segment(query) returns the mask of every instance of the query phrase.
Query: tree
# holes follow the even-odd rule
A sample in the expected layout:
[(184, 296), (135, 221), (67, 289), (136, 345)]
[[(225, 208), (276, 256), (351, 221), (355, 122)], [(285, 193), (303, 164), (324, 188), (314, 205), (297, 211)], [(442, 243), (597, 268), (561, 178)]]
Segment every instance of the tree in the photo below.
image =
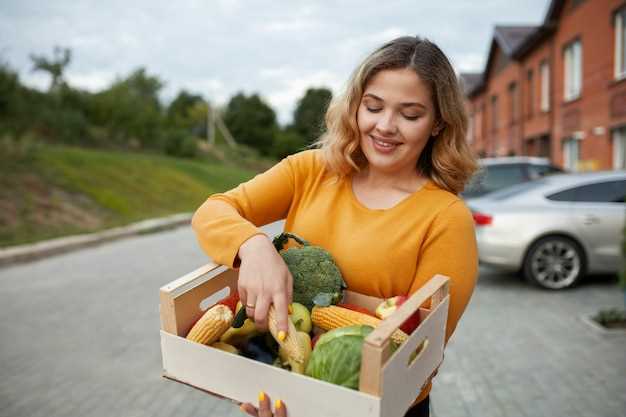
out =
[(275, 111), (256, 94), (249, 96), (239, 93), (228, 102), (224, 116), (225, 123), (237, 142), (249, 145), (267, 155), (271, 154), (274, 140), (278, 128)]
[(332, 92), (326, 88), (309, 88), (298, 102), (294, 115), (293, 127), (298, 134), (303, 138), (306, 144), (314, 143), (325, 130), (324, 121), (324, 116), (329, 103), (332, 98)]
[(169, 105), (167, 111), (168, 124), (172, 127), (181, 128), (189, 131), (199, 136), (204, 136), (206, 133), (206, 125), (208, 110), (208, 106), (202, 96), (191, 94), (184, 90), (181, 90), (175, 99)]
[(51, 77), (51, 82), (49, 90), (52, 91), (56, 90), (64, 82), (63, 77), (64, 72), (71, 60), (71, 52), (69, 48), (62, 48), (55, 45), (52, 59), (49, 59), (42, 55), (31, 54), (30, 57), (33, 63), (33, 71), (43, 71), (49, 73)]
[(164, 121), (158, 94), (164, 84), (158, 77), (147, 74), (144, 68), (140, 68), (132, 73), (128, 78), (116, 81), (110, 88), (99, 93), (95, 96), (92, 116), (92, 120), (95, 124), (106, 128), (110, 137), (119, 142), (127, 144), (156, 148), (161, 146), (161, 131)]

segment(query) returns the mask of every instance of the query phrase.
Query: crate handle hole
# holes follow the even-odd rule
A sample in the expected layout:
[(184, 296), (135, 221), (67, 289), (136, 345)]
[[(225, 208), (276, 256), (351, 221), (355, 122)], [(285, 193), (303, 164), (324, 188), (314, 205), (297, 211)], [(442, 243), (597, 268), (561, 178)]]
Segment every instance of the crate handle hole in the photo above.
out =
[(227, 286), (218, 291), (214, 293), (210, 296), (202, 300), (199, 305), (201, 311), (205, 311), (214, 305), (219, 301), (229, 296), (231, 291), (230, 292), (230, 287)]
[(415, 351), (413, 351), (409, 357), (408, 364), (407, 362), (407, 367), (410, 367), (423, 353), (426, 349), (429, 343), (429, 342), (428, 338), (426, 338), (418, 345)]

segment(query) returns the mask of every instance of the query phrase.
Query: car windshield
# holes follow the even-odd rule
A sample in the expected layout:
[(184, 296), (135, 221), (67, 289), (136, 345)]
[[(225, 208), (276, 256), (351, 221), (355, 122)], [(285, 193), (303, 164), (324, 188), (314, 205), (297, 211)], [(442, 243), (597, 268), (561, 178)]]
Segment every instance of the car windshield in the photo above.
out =
[(507, 188), (490, 193), (485, 197), (495, 200), (504, 200), (516, 195), (523, 193), (541, 186), (547, 184), (548, 180), (547, 178), (541, 178), (536, 180), (530, 181), (512, 186)]

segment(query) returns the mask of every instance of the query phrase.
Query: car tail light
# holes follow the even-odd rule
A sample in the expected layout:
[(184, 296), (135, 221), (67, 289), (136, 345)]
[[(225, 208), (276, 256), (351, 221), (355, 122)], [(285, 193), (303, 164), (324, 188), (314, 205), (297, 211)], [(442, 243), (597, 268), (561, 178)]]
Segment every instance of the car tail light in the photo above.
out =
[(478, 212), (473, 212), (472, 215), (476, 225), (480, 226), (484, 226), (492, 224), (493, 218), (493, 216), (486, 214)]

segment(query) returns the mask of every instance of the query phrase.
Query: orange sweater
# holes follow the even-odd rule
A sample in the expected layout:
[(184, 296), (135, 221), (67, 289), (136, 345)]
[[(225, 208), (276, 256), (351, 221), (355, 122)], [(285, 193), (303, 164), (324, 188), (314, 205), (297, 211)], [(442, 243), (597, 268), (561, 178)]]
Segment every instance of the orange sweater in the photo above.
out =
[[(296, 234), (313, 244), (327, 249), (335, 260), (350, 290), (381, 298), (413, 293), (435, 274), (450, 276), (450, 300), (446, 334), (446, 343), (452, 334), (470, 298), (474, 288), (478, 269), (473, 217), (460, 198), (428, 181), (424, 187), (389, 209), (369, 209), (359, 202), (352, 191), (350, 178), (338, 180), (327, 173), (319, 150), (309, 150), (288, 157), (269, 170), (225, 193), (212, 195), (196, 212), (193, 219), (193, 227), (203, 250), (217, 263), (233, 267), (241, 244), (254, 235), (264, 233), (257, 227), (281, 219), (286, 219), (285, 230)], [(228, 210), (214, 201), (225, 201), (235, 209)], [(423, 399), (430, 390), (430, 384), (417, 399)]]

